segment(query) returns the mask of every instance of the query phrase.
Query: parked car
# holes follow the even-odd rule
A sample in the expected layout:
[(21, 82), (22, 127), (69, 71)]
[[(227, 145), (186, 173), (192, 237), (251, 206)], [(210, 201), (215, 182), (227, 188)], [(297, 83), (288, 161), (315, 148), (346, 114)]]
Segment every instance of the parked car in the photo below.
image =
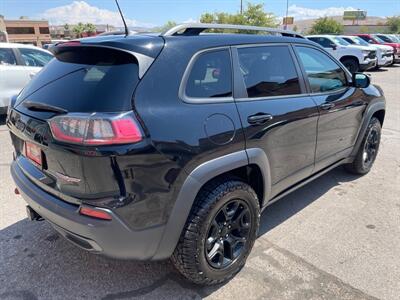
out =
[(311, 36), (307, 36), (308, 39), (320, 45), (332, 55), (337, 59), (342, 62), (351, 73), (355, 73), (359, 71), (363, 71), (371, 69), (376, 67), (377, 63), (376, 50), (366, 47), (362, 46), (358, 47), (352, 47), (350, 43), (337, 36), (325, 35), (315, 35)]
[(371, 34), (356, 34), (356, 36), (358, 36), (366, 41), (371, 44), (380, 44), (389, 46), (393, 47), (394, 51), (393, 57), (394, 63), (400, 63), (400, 43), (398, 43), (386, 40), (387, 41), (382, 40), (380, 36), (382, 36), (383, 35)]
[(6, 114), (11, 96), (18, 94), (29, 81), (45, 64), (53, 58), (53, 55), (49, 52), (33, 46), (13, 43), (0, 43), (0, 115)]
[[(54, 48), (55, 58), (34, 78), (13, 103), (7, 122), (15, 152), (11, 170), (17, 189), (27, 203), (28, 217), (33, 220), (45, 219), (67, 240), (88, 251), (122, 259), (157, 260), (169, 258), (185, 277), (198, 284), (217, 284), (232, 278), (244, 265), (257, 236), (261, 211), (274, 202), (339, 165), (356, 174), (365, 174), (369, 172), (378, 153), (381, 130), (385, 115), (385, 100), (381, 89), (371, 84), (368, 76), (361, 73), (352, 74), (335, 58), (319, 46), (294, 32), (259, 27), (196, 23), (179, 25), (159, 35), (126, 35), (89, 38), (58, 45)], [(210, 29), (250, 30), (271, 32), (275, 35), (200, 33)]]
[(393, 47), (379, 44), (370, 44), (361, 38), (357, 36), (339, 36), (349, 43), (354, 46), (360, 46), (371, 47), (377, 51), (377, 68), (390, 65), (394, 63), (393, 58)]

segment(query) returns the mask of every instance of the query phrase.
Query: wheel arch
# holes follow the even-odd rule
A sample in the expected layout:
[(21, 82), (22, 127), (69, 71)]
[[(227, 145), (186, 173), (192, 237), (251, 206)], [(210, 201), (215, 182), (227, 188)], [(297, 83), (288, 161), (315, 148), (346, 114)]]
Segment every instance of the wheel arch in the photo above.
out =
[(350, 156), (353, 157), (355, 156), (360, 146), (366, 131), (369, 123), (372, 117), (377, 117), (381, 124), (382, 126), (384, 121), (385, 115), (385, 102), (383, 101), (377, 101), (379, 102), (372, 103), (368, 108), (366, 112), (364, 117), (363, 122), (359, 131), (357, 139), (352, 152)]
[[(196, 197), (200, 190), (208, 183), (223, 176), (233, 176), (245, 179), (246, 177), (252, 181), (251, 185), (255, 190), (259, 198), (261, 207), (265, 205), (269, 196), (271, 184), (268, 159), (264, 151), (255, 147), (254, 149), (243, 150), (226, 155), (206, 162), (198, 166), (188, 175), (181, 188), (170, 215), (155, 255), (153, 256), (153, 260), (165, 259), (171, 256), (178, 242)], [(262, 186), (252, 186), (252, 184), (258, 184)]]
[(344, 60), (349, 59), (356, 61), (359, 66), (360, 63), (359, 58), (357, 56), (353, 55), (345, 55), (343, 56), (339, 59), (341, 63), (342, 61), (342, 64)]

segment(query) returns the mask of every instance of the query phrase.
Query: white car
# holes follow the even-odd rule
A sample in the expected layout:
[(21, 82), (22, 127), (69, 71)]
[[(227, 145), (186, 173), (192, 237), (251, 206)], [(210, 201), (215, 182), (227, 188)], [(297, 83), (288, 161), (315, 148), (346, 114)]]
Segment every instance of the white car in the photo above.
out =
[(308, 39), (313, 41), (320, 45), (326, 50), (334, 57), (338, 60), (352, 73), (368, 70), (376, 67), (377, 63), (376, 50), (374, 50), (369, 47), (360, 46), (358, 47), (351, 47), (349, 43), (337, 36), (327, 35), (314, 35), (312, 36), (307, 36)]
[(36, 73), (40, 71), (45, 64), (51, 60), (53, 56), (50, 52), (34, 46), (14, 43), (0, 43), (0, 115), (6, 114), (9, 103), (12, 96), (17, 95)]
[(391, 65), (393, 62), (393, 47), (384, 45), (376, 44), (370, 44), (361, 38), (357, 36), (339, 36), (342, 38), (353, 46), (367, 46), (371, 47), (377, 51), (378, 67), (381, 67)]

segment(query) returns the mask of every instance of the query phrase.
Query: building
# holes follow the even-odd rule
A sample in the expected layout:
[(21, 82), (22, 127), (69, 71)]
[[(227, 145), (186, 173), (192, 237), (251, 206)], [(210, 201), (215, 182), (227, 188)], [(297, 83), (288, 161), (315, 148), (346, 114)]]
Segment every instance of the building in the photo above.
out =
[(5, 19), (3, 20), (8, 37), (9, 42), (28, 44), (32, 44), (38, 46), (42, 46), (43, 44), (50, 43), (51, 40), (48, 21), (40, 20), (31, 20), (23, 18), (18, 20), (9, 20)]
[[(69, 24), (67, 25), (53, 25), (49, 27), (50, 31), (51, 38), (56, 39), (66, 39), (77, 38), (76, 34), (74, 33), (73, 29), (75, 25), (73, 24)], [(114, 26), (110, 25), (99, 24), (95, 24), (96, 30), (96, 32), (89, 33), (85, 32), (82, 33), (82, 37), (86, 37), (95, 35), (106, 32), (114, 31), (116, 30)]]

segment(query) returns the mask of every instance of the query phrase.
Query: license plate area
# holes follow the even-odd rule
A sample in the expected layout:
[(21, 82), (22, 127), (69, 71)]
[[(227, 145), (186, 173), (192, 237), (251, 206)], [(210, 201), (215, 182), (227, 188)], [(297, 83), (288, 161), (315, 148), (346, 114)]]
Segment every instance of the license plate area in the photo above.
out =
[(42, 151), (40, 147), (30, 142), (25, 142), (25, 153), (26, 157), (32, 161), (36, 164), (40, 166), (42, 166)]

